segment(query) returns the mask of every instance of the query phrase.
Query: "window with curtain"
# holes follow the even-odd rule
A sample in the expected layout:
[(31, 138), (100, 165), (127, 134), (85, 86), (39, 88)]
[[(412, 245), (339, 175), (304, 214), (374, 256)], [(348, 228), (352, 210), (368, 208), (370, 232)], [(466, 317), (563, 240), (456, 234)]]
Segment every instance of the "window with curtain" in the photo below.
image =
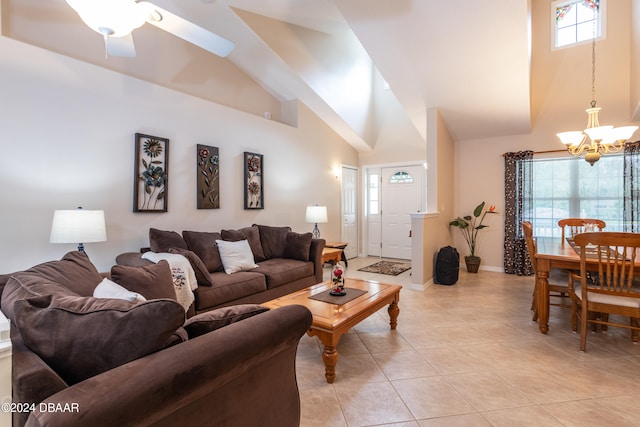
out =
[(522, 227), (522, 222), (529, 219), (526, 214), (531, 211), (532, 183), (532, 165), (533, 152), (528, 150), (514, 153), (505, 153), (505, 217), (504, 240), (504, 256), (503, 261), (505, 274), (528, 275), (534, 274), (528, 255)]
[(606, 231), (623, 231), (623, 204), (625, 190), (624, 175), (624, 156), (610, 154), (602, 157), (592, 168), (582, 157), (554, 159), (537, 159), (532, 161), (533, 193), (532, 209), (527, 215), (532, 220), (535, 236), (546, 236), (561, 237), (561, 231), (557, 225), (558, 219), (570, 217), (582, 217), (602, 219), (607, 223)]
[(624, 194), (623, 209), (624, 227), (623, 231), (628, 232), (640, 232), (640, 141), (625, 144), (623, 173), (624, 177)]

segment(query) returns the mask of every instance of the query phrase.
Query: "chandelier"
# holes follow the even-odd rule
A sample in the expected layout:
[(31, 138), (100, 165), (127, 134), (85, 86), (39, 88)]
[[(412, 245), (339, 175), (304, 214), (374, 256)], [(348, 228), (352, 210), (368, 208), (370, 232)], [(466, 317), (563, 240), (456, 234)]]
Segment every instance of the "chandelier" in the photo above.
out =
[(626, 142), (638, 128), (638, 126), (626, 126), (614, 128), (610, 125), (600, 126), (598, 116), (601, 107), (596, 107), (595, 92), (595, 30), (592, 42), (592, 94), (591, 107), (585, 110), (588, 116), (587, 127), (584, 131), (569, 131), (556, 134), (563, 144), (565, 144), (569, 153), (574, 156), (579, 156), (584, 154), (586, 161), (592, 166), (599, 160), (602, 154), (617, 152), (622, 150)]

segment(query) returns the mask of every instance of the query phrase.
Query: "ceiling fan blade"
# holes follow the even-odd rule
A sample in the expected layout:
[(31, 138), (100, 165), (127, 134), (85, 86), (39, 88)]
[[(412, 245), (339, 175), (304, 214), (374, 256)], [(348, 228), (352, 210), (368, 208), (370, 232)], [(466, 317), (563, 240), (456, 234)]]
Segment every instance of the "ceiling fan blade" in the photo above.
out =
[(138, 4), (142, 5), (150, 10), (150, 18), (146, 21), (153, 25), (172, 34), (206, 50), (221, 57), (226, 57), (235, 47), (234, 43), (211, 32), (197, 25), (159, 7), (149, 2), (139, 2)]
[(109, 56), (130, 57), (135, 57), (136, 53), (134, 44), (131, 32), (130, 34), (122, 37), (106, 37), (105, 41), (106, 45), (107, 52)]

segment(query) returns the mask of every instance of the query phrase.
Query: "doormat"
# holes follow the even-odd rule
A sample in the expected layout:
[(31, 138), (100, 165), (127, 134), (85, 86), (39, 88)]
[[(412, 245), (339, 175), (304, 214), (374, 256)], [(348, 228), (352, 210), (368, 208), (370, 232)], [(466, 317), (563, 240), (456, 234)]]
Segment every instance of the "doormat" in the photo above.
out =
[(410, 269), (412, 264), (407, 262), (401, 262), (381, 261), (359, 269), (361, 271), (396, 276)]
[(358, 289), (345, 287), (346, 295), (340, 296), (336, 296), (330, 295), (330, 290), (324, 291), (313, 295), (308, 297), (308, 298), (332, 304), (338, 305), (342, 305), (368, 292), (367, 291)]

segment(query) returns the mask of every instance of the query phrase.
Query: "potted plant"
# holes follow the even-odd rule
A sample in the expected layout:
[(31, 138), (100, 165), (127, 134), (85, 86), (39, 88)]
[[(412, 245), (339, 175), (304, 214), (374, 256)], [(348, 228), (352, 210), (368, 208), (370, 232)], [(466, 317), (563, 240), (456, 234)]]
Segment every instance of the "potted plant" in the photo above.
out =
[(470, 250), (470, 255), (465, 257), (465, 262), (467, 267), (467, 271), (473, 273), (477, 273), (481, 259), (475, 254), (478, 232), (482, 229), (488, 227), (488, 225), (484, 225), (483, 222), (486, 214), (496, 214), (495, 205), (491, 205), (486, 210), (484, 201), (473, 210), (473, 216), (470, 215), (456, 218), (449, 223), (449, 226), (454, 226), (459, 228)]

